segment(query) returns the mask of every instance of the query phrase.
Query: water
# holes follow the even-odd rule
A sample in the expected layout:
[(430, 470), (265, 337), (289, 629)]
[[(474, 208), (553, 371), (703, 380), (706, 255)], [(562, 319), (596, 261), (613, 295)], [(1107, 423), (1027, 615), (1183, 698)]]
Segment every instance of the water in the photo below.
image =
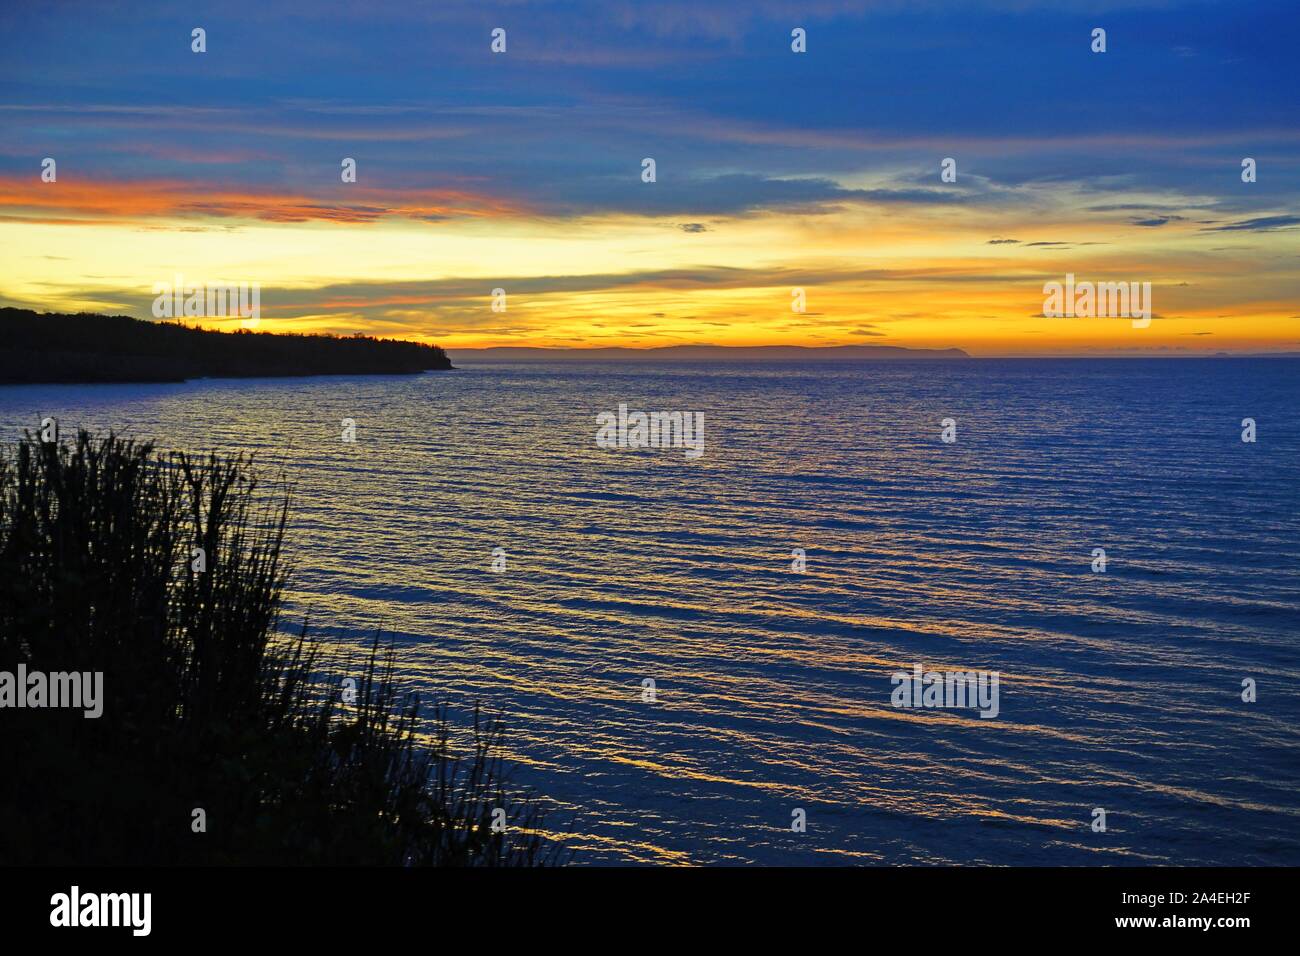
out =
[[(295, 486), (289, 621), (308, 615), (318, 637), (355, 646), (376, 626), (397, 638), (403, 685), (464, 710), (477, 700), (506, 714), (518, 781), (541, 792), (580, 862), (1125, 864), (1300, 864), (1300, 755), (1297, 638), (1300, 627), (1300, 361), (1238, 360), (988, 361), (837, 366), (483, 366), (416, 376), (196, 382), (179, 385), (0, 387), (0, 426), (8, 436), (50, 414), (69, 427), (114, 428), (184, 449), (255, 450), (265, 465), (285, 468)], [(704, 411), (706, 455), (691, 461), (679, 450), (603, 450), (595, 447), (595, 415), (625, 402), (633, 409)], [(891, 708), (889, 675), (918, 663), (940, 670), (998, 670), (1001, 714)], [(940, 419), (957, 419), (958, 442), (940, 442)], [(1241, 442), (1242, 418), (1258, 420), (1258, 442)], [(341, 442), (341, 418), (357, 421), (357, 444)], [(492, 549), (506, 548), (507, 572), (491, 573)], [(790, 571), (792, 548), (806, 549), (807, 572)], [(1257, 681), (1259, 701), (1242, 703), (1242, 679)], [(807, 833), (790, 831), (793, 809), (807, 811)], [(1107, 833), (1092, 832), (1093, 808), (1107, 810)], [(1090, 570), (1095, 547), (1107, 551), (1106, 573)], [(644, 679), (656, 682), (656, 703), (643, 702)]]

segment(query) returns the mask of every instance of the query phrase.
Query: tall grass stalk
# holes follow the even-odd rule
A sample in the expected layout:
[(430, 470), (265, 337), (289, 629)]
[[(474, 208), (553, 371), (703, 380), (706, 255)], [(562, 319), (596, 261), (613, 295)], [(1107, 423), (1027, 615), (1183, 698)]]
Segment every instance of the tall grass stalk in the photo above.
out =
[[(151, 444), (82, 432), (69, 442), (44, 443), (31, 436), (0, 451), (0, 671), (104, 672), (103, 716), (87, 720), (79, 709), (0, 709), (0, 741), (8, 770), (0, 776), (0, 864), (246, 864), (521, 865), (563, 862), (563, 850), (541, 836), (540, 809), (510, 789), (501, 757), (504, 727), (475, 711), (470, 746), (459, 755), (443, 708), (423, 714), (416, 700), (400, 698), (393, 683), (393, 653), (376, 638), (354, 671), (338, 658), (324, 659), (303, 628), (295, 638), (278, 632), (289, 496), (280, 487), (262, 488), (250, 458), (159, 453)], [(343, 675), (356, 677), (356, 700), (343, 700)], [(207, 832), (195, 832), (196, 809), (204, 812)]]

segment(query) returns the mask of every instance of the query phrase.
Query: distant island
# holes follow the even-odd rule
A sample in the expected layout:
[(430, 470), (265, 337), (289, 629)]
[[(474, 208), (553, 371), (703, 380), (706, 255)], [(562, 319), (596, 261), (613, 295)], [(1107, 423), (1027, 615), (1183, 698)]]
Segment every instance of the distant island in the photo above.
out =
[(248, 331), (218, 332), (170, 322), (147, 321), (118, 315), (40, 313), (22, 309), (0, 307), (0, 384), (148, 382), (177, 382), (200, 377), (261, 377), (366, 374), (406, 374), (453, 368), (442, 348), (414, 342), (360, 336), (278, 334)]
[(457, 362), (508, 363), (607, 362), (637, 363), (686, 362), (761, 362), (784, 361), (794, 362), (944, 359), (969, 359), (970, 355), (958, 348), (936, 349), (917, 349), (895, 346), (862, 345), (813, 347), (776, 345), (747, 347), (703, 345), (678, 345), (652, 348), (581, 348), (575, 349), (523, 347), (451, 348)]

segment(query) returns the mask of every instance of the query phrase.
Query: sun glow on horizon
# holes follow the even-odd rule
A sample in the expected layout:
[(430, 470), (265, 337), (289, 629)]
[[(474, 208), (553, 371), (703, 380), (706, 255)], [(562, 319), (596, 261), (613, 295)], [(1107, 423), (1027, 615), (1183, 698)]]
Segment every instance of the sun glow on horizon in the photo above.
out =
[[(1075, 222), (1016, 223), (1005, 210), (959, 223), (857, 205), (814, 216), (764, 214), (683, 224), (679, 217), (475, 217), (425, 222), (390, 216), (374, 222), (280, 222), (213, 216), (118, 221), (112, 216), (74, 224), (44, 221), (25, 210), (0, 222), (0, 244), (20, 251), (0, 264), (0, 285), (9, 303), (50, 311), (99, 311), (149, 317), (154, 285), (180, 275), (192, 282), (249, 282), (261, 285), (262, 330), (372, 334), (421, 340), (453, 348), (494, 346), (827, 345), (868, 344), (965, 349), (973, 354), (1053, 354), (1110, 350), (1193, 351), (1288, 349), (1300, 345), (1296, 307), (1286, 291), (1296, 281), (1295, 238), (1285, 233), (1229, 239), (1189, 227), (1163, 231), (1158, 247), (1133, 226)], [(1133, 329), (1125, 318), (1044, 319), (1042, 284), (1069, 273), (1102, 281), (1151, 280), (1156, 317), (1148, 329)], [(506, 291), (506, 311), (491, 310), (493, 288)], [(792, 289), (804, 289), (806, 312), (792, 311)], [(1060, 233), (1077, 237), (1066, 244), (1036, 238)]]

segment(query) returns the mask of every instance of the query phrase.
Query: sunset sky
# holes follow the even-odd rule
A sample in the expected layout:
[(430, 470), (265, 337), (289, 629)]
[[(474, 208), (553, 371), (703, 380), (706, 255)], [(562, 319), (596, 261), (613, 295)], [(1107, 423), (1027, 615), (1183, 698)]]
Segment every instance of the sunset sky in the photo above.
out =
[[(154, 285), (180, 274), (192, 282), (260, 282), (263, 329), (385, 334), (462, 347), (491, 345), (866, 344), (964, 348), (975, 355), (1300, 350), (1300, 8), (1293, 3), (849, 2), (544, 2), (394, 4), (281, 2), (176, 5), (146, 2), (4, 5), (0, 25), (0, 305), (149, 316)], [(1121, 319), (1042, 318), (1043, 285), (1065, 277), (1152, 283), (1155, 319), (1147, 329)], [(1107, 29), (1107, 53), (1090, 52), (1092, 28)], [(207, 53), (191, 53), (192, 28), (207, 30)], [(792, 28), (806, 29), (808, 53), (791, 52)], [(504, 55), (489, 50), (494, 27), (508, 31)], [(340, 181), (343, 158), (356, 158), (357, 183)], [(943, 158), (956, 159), (957, 183), (940, 182)], [(1258, 182), (1242, 183), (1242, 158), (1256, 159)], [(807, 312), (791, 311), (791, 288), (806, 289)], [(655, 158), (657, 182), (641, 182), (642, 158)], [(57, 160), (57, 182), (41, 182), (43, 158)], [(507, 311), (491, 311), (494, 287), (506, 289)]]

